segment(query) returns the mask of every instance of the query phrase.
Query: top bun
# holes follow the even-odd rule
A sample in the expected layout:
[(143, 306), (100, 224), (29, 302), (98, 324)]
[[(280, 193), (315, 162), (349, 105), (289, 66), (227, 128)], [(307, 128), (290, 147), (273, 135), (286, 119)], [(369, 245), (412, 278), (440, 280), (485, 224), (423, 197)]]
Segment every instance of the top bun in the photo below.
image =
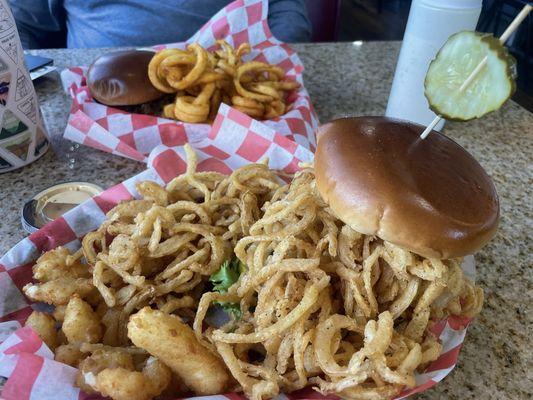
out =
[(148, 65), (155, 53), (151, 51), (139, 50), (128, 50), (108, 53), (96, 59), (89, 68), (87, 75), (87, 82), (91, 93), (94, 98), (101, 103), (112, 106), (120, 106), (137, 105), (145, 103), (161, 98), (164, 94), (155, 88), (150, 81), (148, 75)]
[(464, 149), (454, 141), (434, 130), (424, 141), (418, 138), (424, 126), (384, 117), (340, 118), (324, 125), (320, 129), (315, 159), (316, 181), (318, 190), (341, 220), (357, 232), (373, 235), (428, 258), (454, 258), (474, 253), (493, 237), (497, 228), (499, 216), (499, 201), (494, 185), (480, 164)]

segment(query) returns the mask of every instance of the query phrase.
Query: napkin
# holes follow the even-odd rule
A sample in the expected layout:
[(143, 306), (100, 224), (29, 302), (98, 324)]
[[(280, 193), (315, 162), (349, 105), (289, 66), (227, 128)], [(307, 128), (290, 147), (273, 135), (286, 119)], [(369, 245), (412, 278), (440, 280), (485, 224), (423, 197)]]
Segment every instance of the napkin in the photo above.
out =
[[(303, 65), (296, 53), (286, 44), (279, 41), (270, 32), (267, 21), (268, 9), (268, 0), (238, 0), (231, 3), (216, 14), (194, 35), (184, 43), (177, 43), (155, 46), (156, 50), (167, 48), (185, 48), (187, 44), (197, 42), (207, 49), (213, 49), (216, 45), (216, 40), (223, 39), (235, 47), (244, 42), (249, 42), (252, 47), (251, 53), (243, 57), (244, 61), (255, 60), (277, 65), (285, 71), (287, 78), (298, 81), (302, 86), (287, 98), (290, 105), (289, 111), (282, 116), (262, 123), (291, 140), (312, 150), (316, 147), (315, 132), (318, 126), (318, 120), (307, 91), (303, 85)], [(209, 124), (198, 124), (186, 123), (149, 115), (135, 114), (101, 104), (93, 100), (87, 87), (85, 67), (72, 67), (62, 71), (61, 77), (63, 86), (72, 97), (73, 101), (64, 137), (73, 141), (136, 160), (145, 162), (149, 152), (159, 145), (176, 146), (189, 142), (193, 143), (206, 137), (209, 133), (211, 128)]]
[[(105, 213), (121, 201), (139, 197), (134, 187), (137, 181), (150, 180), (163, 184), (185, 171), (186, 166), (184, 147), (159, 145), (155, 147), (147, 159), (148, 169), (90, 199), (21, 241), (0, 259), (0, 376), (9, 377), (1, 397), (6, 400), (27, 400), (31, 399), (50, 400), (63, 399), (67, 400), (84, 399), (86, 395), (73, 386), (76, 369), (54, 361), (52, 353), (30, 328), (21, 328), (30, 313), (42, 305), (30, 303), (21, 292), (21, 288), (32, 279), (32, 266), (41, 253), (61, 245), (73, 250), (80, 248), (80, 239), (87, 233), (98, 228), (105, 218)], [(241, 166), (268, 157), (270, 168), (296, 173), (300, 162), (311, 162), (314, 158), (311, 150), (279, 133), (270, 127), (251, 118), (224, 104), (206, 138), (191, 144), (198, 155), (198, 169), (202, 171), (216, 171), (228, 173)], [(455, 366), (470, 320), (456, 317), (450, 317), (434, 325), (433, 331), (443, 344), (442, 354), (420, 374), (416, 374), (416, 387), (401, 394), (398, 399), (428, 389), (447, 376)], [(289, 394), (291, 400), (323, 399), (324, 397), (310, 389)], [(233, 400), (246, 398), (241, 394), (232, 393), (225, 395), (202, 397), (206, 400)], [(475, 271), (472, 257), (466, 257), (463, 268), (471, 278)], [(285, 395), (280, 395), (279, 399), (287, 399)]]

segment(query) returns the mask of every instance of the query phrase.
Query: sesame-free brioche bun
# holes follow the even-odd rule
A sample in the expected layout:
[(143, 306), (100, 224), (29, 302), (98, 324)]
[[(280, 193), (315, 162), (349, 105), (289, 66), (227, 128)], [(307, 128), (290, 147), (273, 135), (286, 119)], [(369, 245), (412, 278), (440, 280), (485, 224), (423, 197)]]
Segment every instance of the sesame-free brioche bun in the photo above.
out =
[(359, 117), (338, 119), (324, 125), (320, 128), (315, 159), (316, 184), (321, 195), (341, 220), (355, 230), (364, 234), (373, 235), (428, 258), (454, 258), (474, 253), (493, 237), (497, 228), (499, 216), (499, 202), (495, 188), (490, 178), (477, 161), (462, 147), (444, 135), (434, 131), (424, 140), (418, 138), (424, 127), (416, 124), (384, 117)]
[(165, 95), (153, 86), (148, 77), (148, 66), (155, 53), (151, 51), (143, 50), (126, 50), (107, 53), (96, 59), (89, 68), (87, 74), (87, 83), (92, 96), (100, 103), (111, 106), (120, 106), (137, 105), (156, 100)]

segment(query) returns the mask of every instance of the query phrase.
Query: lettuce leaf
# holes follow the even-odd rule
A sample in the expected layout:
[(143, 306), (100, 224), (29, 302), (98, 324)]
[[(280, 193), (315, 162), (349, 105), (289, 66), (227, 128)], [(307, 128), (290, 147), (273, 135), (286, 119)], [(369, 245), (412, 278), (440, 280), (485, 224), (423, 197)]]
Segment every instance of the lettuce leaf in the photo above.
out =
[[(209, 280), (213, 285), (213, 290), (222, 293), (226, 293), (233, 284), (238, 281), (241, 274), (245, 269), (244, 265), (235, 257), (225, 261), (222, 265), (219, 270), (210, 276)], [(235, 319), (241, 319), (241, 312), (239, 303), (221, 302), (215, 302), (215, 304), (219, 304), (223, 309)]]
[(213, 290), (222, 293), (226, 293), (233, 284), (238, 280), (243, 269), (242, 263), (236, 258), (234, 258), (224, 262), (219, 270), (210, 276), (209, 280), (213, 285)]

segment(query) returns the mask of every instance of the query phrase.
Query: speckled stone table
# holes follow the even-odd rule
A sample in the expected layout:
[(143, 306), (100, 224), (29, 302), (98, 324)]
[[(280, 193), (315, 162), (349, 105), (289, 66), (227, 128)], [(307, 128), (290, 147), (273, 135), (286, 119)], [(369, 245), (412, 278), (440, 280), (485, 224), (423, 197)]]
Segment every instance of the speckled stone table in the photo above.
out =
[[(502, 109), (480, 120), (463, 123), (448, 123), (444, 131), (470, 151), (493, 177), (500, 195), (502, 212), (500, 229), (495, 239), (476, 255), (479, 283), (485, 289), (486, 299), (482, 313), (469, 331), (456, 368), (444, 381), (417, 399), (520, 399), (533, 398), (533, 328), (533, 246), (531, 238), (533, 231), (533, 115), (510, 100)], [(41, 80), (36, 86), (47, 128), (52, 140), (52, 148), (43, 158), (23, 169), (0, 175), (0, 250), (2, 254), (25, 235), (19, 220), (21, 206), (31, 195), (57, 182), (72, 180), (84, 180), (107, 187), (143, 170), (143, 164), (84, 147), (75, 148), (62, 137), (71, 100), (62, 92), (58, 75), (54, 74)], [(382, 115), (385, 109), (399, 47), (397, 42), (336, 43), (294, 45), (305, 65), (305, 81), (321, 121), (346, 115)], [(105, 49), (86, 50), (42, 50), (34, 53), (53, 57), (57, 66), (87, 65)]]

